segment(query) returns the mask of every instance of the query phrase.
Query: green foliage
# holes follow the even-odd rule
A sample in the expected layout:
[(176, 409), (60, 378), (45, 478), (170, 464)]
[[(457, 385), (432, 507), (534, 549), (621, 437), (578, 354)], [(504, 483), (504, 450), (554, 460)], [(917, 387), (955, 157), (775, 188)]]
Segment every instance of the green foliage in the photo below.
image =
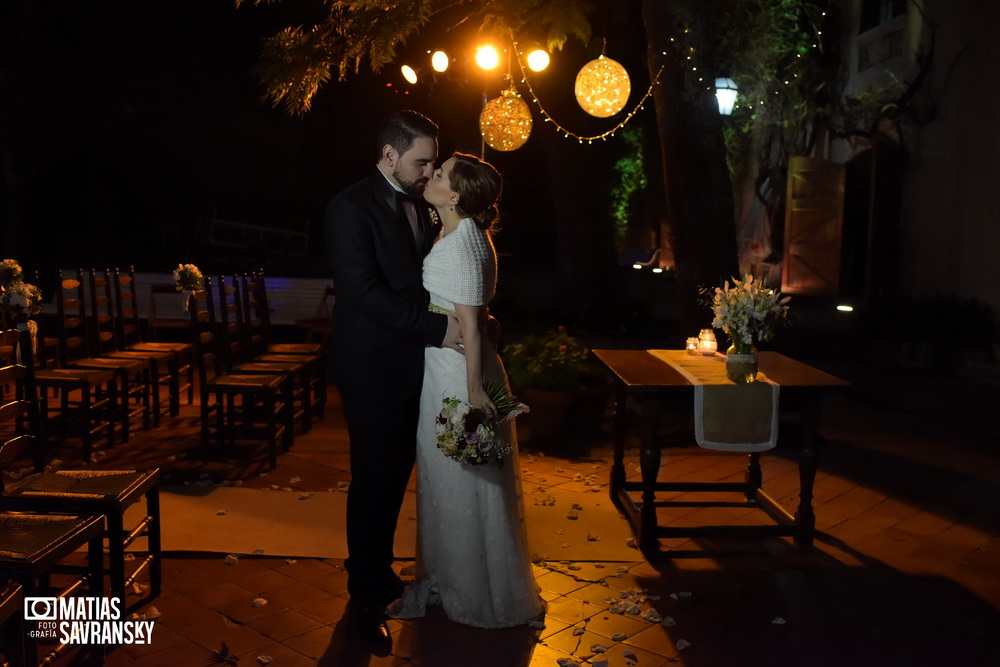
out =
[(627, 240), (630, 222), (634, 221), (637, 216), (637, 195), (646, 188), (648, 181), (646, 175), (647, 167), (645, 163), (644, 146), (644, 133), (641, 126), (634, 125), (625, 128), (622, 133), (625, 144), (625, 153), (615, 164), (613, 169), (618, 181), (611, 187), (611, 214), (614, 225), (615, 242), (618, 249), (623, 249)]
[[(388, 4), (381, 0), (319, 0), (330, 10), (322, 21), (309, 27), (287, 27), (265, 41), (259, 74), (266, 89), (265, 97), (275, 105), (282, 105), (291, 115), (302, 115), (310, 109), (313, 97), (330, 79), (335, 68), (340, 81), (358, 73), (364, 61), (375, 73), (394, 60), (400, 47), (426, 25), (433, 15), (436, 19), (447, 14), (449, 23), (456, 25), (478, 20), (479, 33), (507, 40), (513, 35), (535, 38), (546, 43), (549, 49), (560, 49), (571, 36), (587, 42), (591, 33), (589, 15), (595, 8), (590, 0), (487, 0), (480, 2), (454, 2), (450, 0), (397, 0)], [(247, 3), (255, 5), (279, 3), (283, 0), (233, 0), (237, 7)]]
[(602, 383), (605, 374), (589, 360), (589, 351), (579, 345), (576, 340), (567, 333), (563, 326), (544, 334), (532, 334), (525, 337), (520, 343), (508, 345), (503, 350), (504, 363), (512, 384), (519, 388), (532, 388), (546, 390), (576, 390), (583, 386)]
[(905, 90), (905, 84), (890, 73), (892, 82), (884, 86), (871, 86), (862, 90), (855, 95), (844, 96), (839, 102), (839, 113), (830, 119), (835, 132), (842, 135), (860, 132), (869, 133), (877, 131), (882, 119), (896, 120), (900, 111), (899, 101)]
[(727, 4), (727, 11), (720, 18), (720, 50), (717, 68), (735, 80), (739, 88), (739, 102), (725, 129), (727, 161), (731, 174), (735, 177), (743, 172), (754, 154), (764, 173), (771, 171), (783, 173), (790, 155), (807, 154), (819, 122), (826, 119), (842, 78), (837, 50), (836, 22), (830, 3), (820, 0), (738, 0)]

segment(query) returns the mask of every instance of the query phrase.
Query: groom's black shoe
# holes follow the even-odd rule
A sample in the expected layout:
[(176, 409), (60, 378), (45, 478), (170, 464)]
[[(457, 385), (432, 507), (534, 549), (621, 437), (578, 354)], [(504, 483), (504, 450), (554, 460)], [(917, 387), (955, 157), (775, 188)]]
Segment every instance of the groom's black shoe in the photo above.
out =
[(374, 655), (381, 657), (388, 656), (392, 650), (392, 640), (386, 622), (386, 616), (382, 607), (372, 606), (356, 608), (355, 630), (358, 637)]

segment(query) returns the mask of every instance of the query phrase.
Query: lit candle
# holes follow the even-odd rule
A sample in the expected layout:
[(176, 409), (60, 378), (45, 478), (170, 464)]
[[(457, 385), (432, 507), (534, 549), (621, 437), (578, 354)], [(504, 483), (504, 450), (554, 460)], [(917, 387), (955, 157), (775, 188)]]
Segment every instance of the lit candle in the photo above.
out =
[(693, 355), (697, 355), (699, 352), (699, 338), (695, 337), (688, 337), (686, 340), (686, 350), (688, 354)]
[(713, 329), (702, 329), (699, 334), (698, 341), (698, 348), (701, 353), (706, 356), (713, 356), (717, 350), (717, 343)]

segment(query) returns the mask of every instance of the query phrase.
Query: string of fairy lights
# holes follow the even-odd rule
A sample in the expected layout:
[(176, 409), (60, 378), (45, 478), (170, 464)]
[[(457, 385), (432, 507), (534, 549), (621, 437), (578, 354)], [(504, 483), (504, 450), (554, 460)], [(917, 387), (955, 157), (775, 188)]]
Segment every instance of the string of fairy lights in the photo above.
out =
[(645, 103), (652, 94), (655, 87), (665, 66), (661, 66), (653, 78), (647, 91), (631, 111), (626, 114), (625, 118), (612, 128), (602, 133), (591, 136), (580, 135), (568, 129), (554, 118), (544, 107), (538, 98), (525, 71), (522, 61), (522, 53), (519, 49), (516, 41), (513, 46), (516, 57), (516, 61), (521, 74), (521, 81), (527, 88), (533, 102), (537, 107), (545, 122), (552, 123), (556, 130), (561, 133), (567, 138), (575, 138), (580, 143), (586, 142), (591, 143), (596, 140), (605, 140), (623, 128), (643, 108)]
[[(577, 73), (575, 91), (578, 103), (590, 115), (601, 118), (613, 117), (623, 111), (631, 92), (631, 85), (627, 71), (618, 62), (606, 57), (602, 53), (600, 57), (589, 62)], [(480, 115), (480, 129), (486, 143), (497, 151), (512, 151), (520, 147), (527, 141), (533, 126), (531, 112), (513, 83), (508, 57), (507, 86), (499, 96), (485, 103)], [(607, 131), (592, 135), (577, 133), (558, 121), (543, 105), (526, 71), (522, 53), (517, 42), (512, 39), (512, 48), (520, 75), (520, 79), (545, 122), (550, 124), (566, 138), (590, 144), (597, 140), (606, 140), (621, 130), (641, 111), (658, 84), (667, 63), (662, 64), (652, 78), (645, 93), (624, 117)], [(736, 103), (737, 88), (732, 79), (720, 77), (706, 82), (704, 72), (700, 70), (695, 47), (687, 43), (677, 47), (692, 77), (708, 91), (716, 90), (720, 104), (720, 113), (728, 114)], [(680, 40), (689, 41), (692, 29), (685, 27), (682, 36), (668, 38), (675, 45)], [(816, 26), (816, 39), (810, 48), (821, 49), (822, 30)], [(417, 81), (412, 69), (403, 65), (404, 76), (413, 84)], [(792, 71), (788, 77), (780, 79), (786, 86), (799, 77), (798, 71)], [(537, 52), (528, 55), (529, 69), (541, 71), (530, 62)], [(781, 95), (780, 85), (773, 90), (774, 95)], [(766, 99), (759, 99), (758, 104), (765, 105)], [(753, 103), (745, 103), (748, 109), (753, 109)], [(802, 59), (803, 53), (796, 53), (797, 59)], [(439, 50), (433, 57), (444, 56)], [(827, 12), (822, 10), (821, 16), (826, 18)], [(662, 51), (664, 58), (668, 56), (667, 51)]]

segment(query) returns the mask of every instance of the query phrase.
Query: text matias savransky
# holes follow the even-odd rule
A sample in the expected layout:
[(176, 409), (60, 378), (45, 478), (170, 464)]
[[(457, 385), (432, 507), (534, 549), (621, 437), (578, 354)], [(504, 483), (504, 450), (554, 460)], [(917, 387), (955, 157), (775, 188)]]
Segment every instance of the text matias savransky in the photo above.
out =
[(117, 644), (152, 644), (153, 620), (124, 620), (121, 602), (118, 598), (78, 596), (64, 598), (44, 597), (30, 597), (25, 599), (24, 612), (25, 621), (35, 621), (38, 627), (28, 633), (37, 638), (57, 638), (61, 643), (74, 645)]

